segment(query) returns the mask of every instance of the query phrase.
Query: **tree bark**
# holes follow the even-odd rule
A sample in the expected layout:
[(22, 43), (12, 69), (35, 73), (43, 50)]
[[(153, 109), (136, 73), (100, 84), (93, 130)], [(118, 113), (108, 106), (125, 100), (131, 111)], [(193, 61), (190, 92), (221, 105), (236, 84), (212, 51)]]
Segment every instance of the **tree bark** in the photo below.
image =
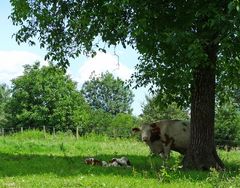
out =
[(205, 49), (208, 56), (208, 60), (197, 66), (193, 72), (193, 79), (191, 101), (191, 129), (190, 144), (186, 155), (183, 160), (183, 167), (186, 169), (194, 169), (209, 170), (210, 168), (223, 169), (224, 165), (219, 157), (218, 157), (214, 140), (214, 130), (215, 108), (215, 82), (217, 51), (217, 45), (208, 45)]

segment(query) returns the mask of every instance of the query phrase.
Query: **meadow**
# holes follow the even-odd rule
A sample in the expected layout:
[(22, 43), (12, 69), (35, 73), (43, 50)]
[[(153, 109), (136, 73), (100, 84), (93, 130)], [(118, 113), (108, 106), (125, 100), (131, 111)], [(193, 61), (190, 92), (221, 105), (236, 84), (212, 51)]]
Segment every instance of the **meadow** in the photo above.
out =
[[(210, 172), (194, 171), (186, 171), (182, 170), (180, 165), (181, 157), (179, 154), (173, 152), (169, 161), (164, 162), (161, 158), (149, 155), (149, 150), (146, 145), (135, 138), (112, 138), (105, 136), (91, 134), (87, 136), (76, 138), (70, 134), (66, 133), (59, 133), (55, 136), (49, 135), (45, 135), (39, 131), (27, 131), (22, 133), (18, 133), (8, 136), (0, 137), (0, 187), (25, 187), (29, 188), (42, 187), (79, 187), (94, 188), (103, 187), (114, 188), (137, 187), (145, 188), (166, 187), (168, 188), (185, 187), (240, 187), (240, 151), (233, 150), (228, 152), (222, 150), (218, 151), (226, 166), (226, 170), (222, 172), (218, 172), (212, 169)], [(85, 158), (90, 157), (94, 157), (98, 159), (107, 161), (115, 157), (121, 157), (126, 156), (132, 164), (132, 168), (118, 167), (112, 167), (92, 166), (84, 163)]]

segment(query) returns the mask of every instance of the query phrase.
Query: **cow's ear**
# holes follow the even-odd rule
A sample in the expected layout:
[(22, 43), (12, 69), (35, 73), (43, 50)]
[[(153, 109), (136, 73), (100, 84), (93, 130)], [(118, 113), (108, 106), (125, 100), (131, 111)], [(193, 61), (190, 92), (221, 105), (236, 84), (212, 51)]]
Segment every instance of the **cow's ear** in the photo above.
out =
[(152, 133), (155, 133), (160, 134), (160, 128), (158, 127), (156, 127), (152, 129)]
[(156, 128), (157, 126), (157, 124), (155, 123), (153, 123), (149, 125), (153, 128)]
[(132, 131), (135, 132), (140, 132), (141, 131), (140, 128), (132, 128)]
[(160, 127), (156, 125), (158, 124), (154, 123), (152, 125), (151, 123), (152, 131), (150, 132), (160, 134)]

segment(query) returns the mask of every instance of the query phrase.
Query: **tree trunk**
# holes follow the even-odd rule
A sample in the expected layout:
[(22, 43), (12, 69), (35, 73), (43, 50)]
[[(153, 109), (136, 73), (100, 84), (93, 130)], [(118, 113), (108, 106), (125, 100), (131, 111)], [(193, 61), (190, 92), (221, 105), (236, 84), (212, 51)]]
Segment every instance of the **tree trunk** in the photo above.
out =
[(217, 49), (216, 45), (210, 45), (204, 49), (208, 55), (208, 61), (203, 63), (196, 67), (193, 71), (193, 76), (191, 107), (191, 130), (190, 143), (188, 151), (183, 160), (183, 167), (186, 169), (198, 169), (207, 170), (211, 168), (222, 169), (224, 168), (224, 165), (219, 157), (218, 157), (214, 140), (214, 130), (215, 108), (215, 74), (217, 54)]

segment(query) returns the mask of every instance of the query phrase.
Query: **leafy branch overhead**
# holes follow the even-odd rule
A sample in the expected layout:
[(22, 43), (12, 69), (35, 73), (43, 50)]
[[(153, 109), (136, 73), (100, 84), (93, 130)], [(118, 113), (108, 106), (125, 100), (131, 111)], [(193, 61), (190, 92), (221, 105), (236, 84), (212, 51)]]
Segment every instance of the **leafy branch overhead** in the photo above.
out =
[[(219, 63), (217, 67), (218, 84), (218, 88), (222, 90), (222, 85), (228, 83), (231, 85), (236, 82), (240, 72), (238, 64), (240, 44), (239, 32), (240, 30), (239, 1), (217, 1), (209, 3), (208, 1), (159, 1), (155, 0), (147, 1), (126, 0), (112, 1), (68, 1), (36, 0), (32, 1), (24, 0), (11, 0), (12, 8), (12, 13), (10, 17), (15, 25), (21, 26), (19, 31), (14, 35), (18, 43), (27, 42), (34, 45), (36, 37), (40, 43), (40, 47), (47, 49), (46, 59), (57, 62), (62, 66), (66, 68), (69, 64), (69, 58), (75, 58), (82, 54), (95, 54), (96, 50), (100, 50), (105, 51), (104, 46), (121, 44), (124, 46), (129, 45), (136, 49), (141, 55), (140, 59), (142, 63), (136, 66), (138, 71), (134, 75), (137, 81), (137, 86), (146, 85), (150, 83), (158, 86), (158, 93), (171, 93), (168, 100), (169, 104), (174, 97), (180, 103), (184, 105), (189, 101), (189, 88), (192, 81), (192, 69), (208, 57), (202, 47), (206, 44), (213, 43), (218, 44), (218, 58)], [(106, 44), (102, 45), (98, 41), (102, 41)], [(181, 89), (181, 95), (178, 94)]]

